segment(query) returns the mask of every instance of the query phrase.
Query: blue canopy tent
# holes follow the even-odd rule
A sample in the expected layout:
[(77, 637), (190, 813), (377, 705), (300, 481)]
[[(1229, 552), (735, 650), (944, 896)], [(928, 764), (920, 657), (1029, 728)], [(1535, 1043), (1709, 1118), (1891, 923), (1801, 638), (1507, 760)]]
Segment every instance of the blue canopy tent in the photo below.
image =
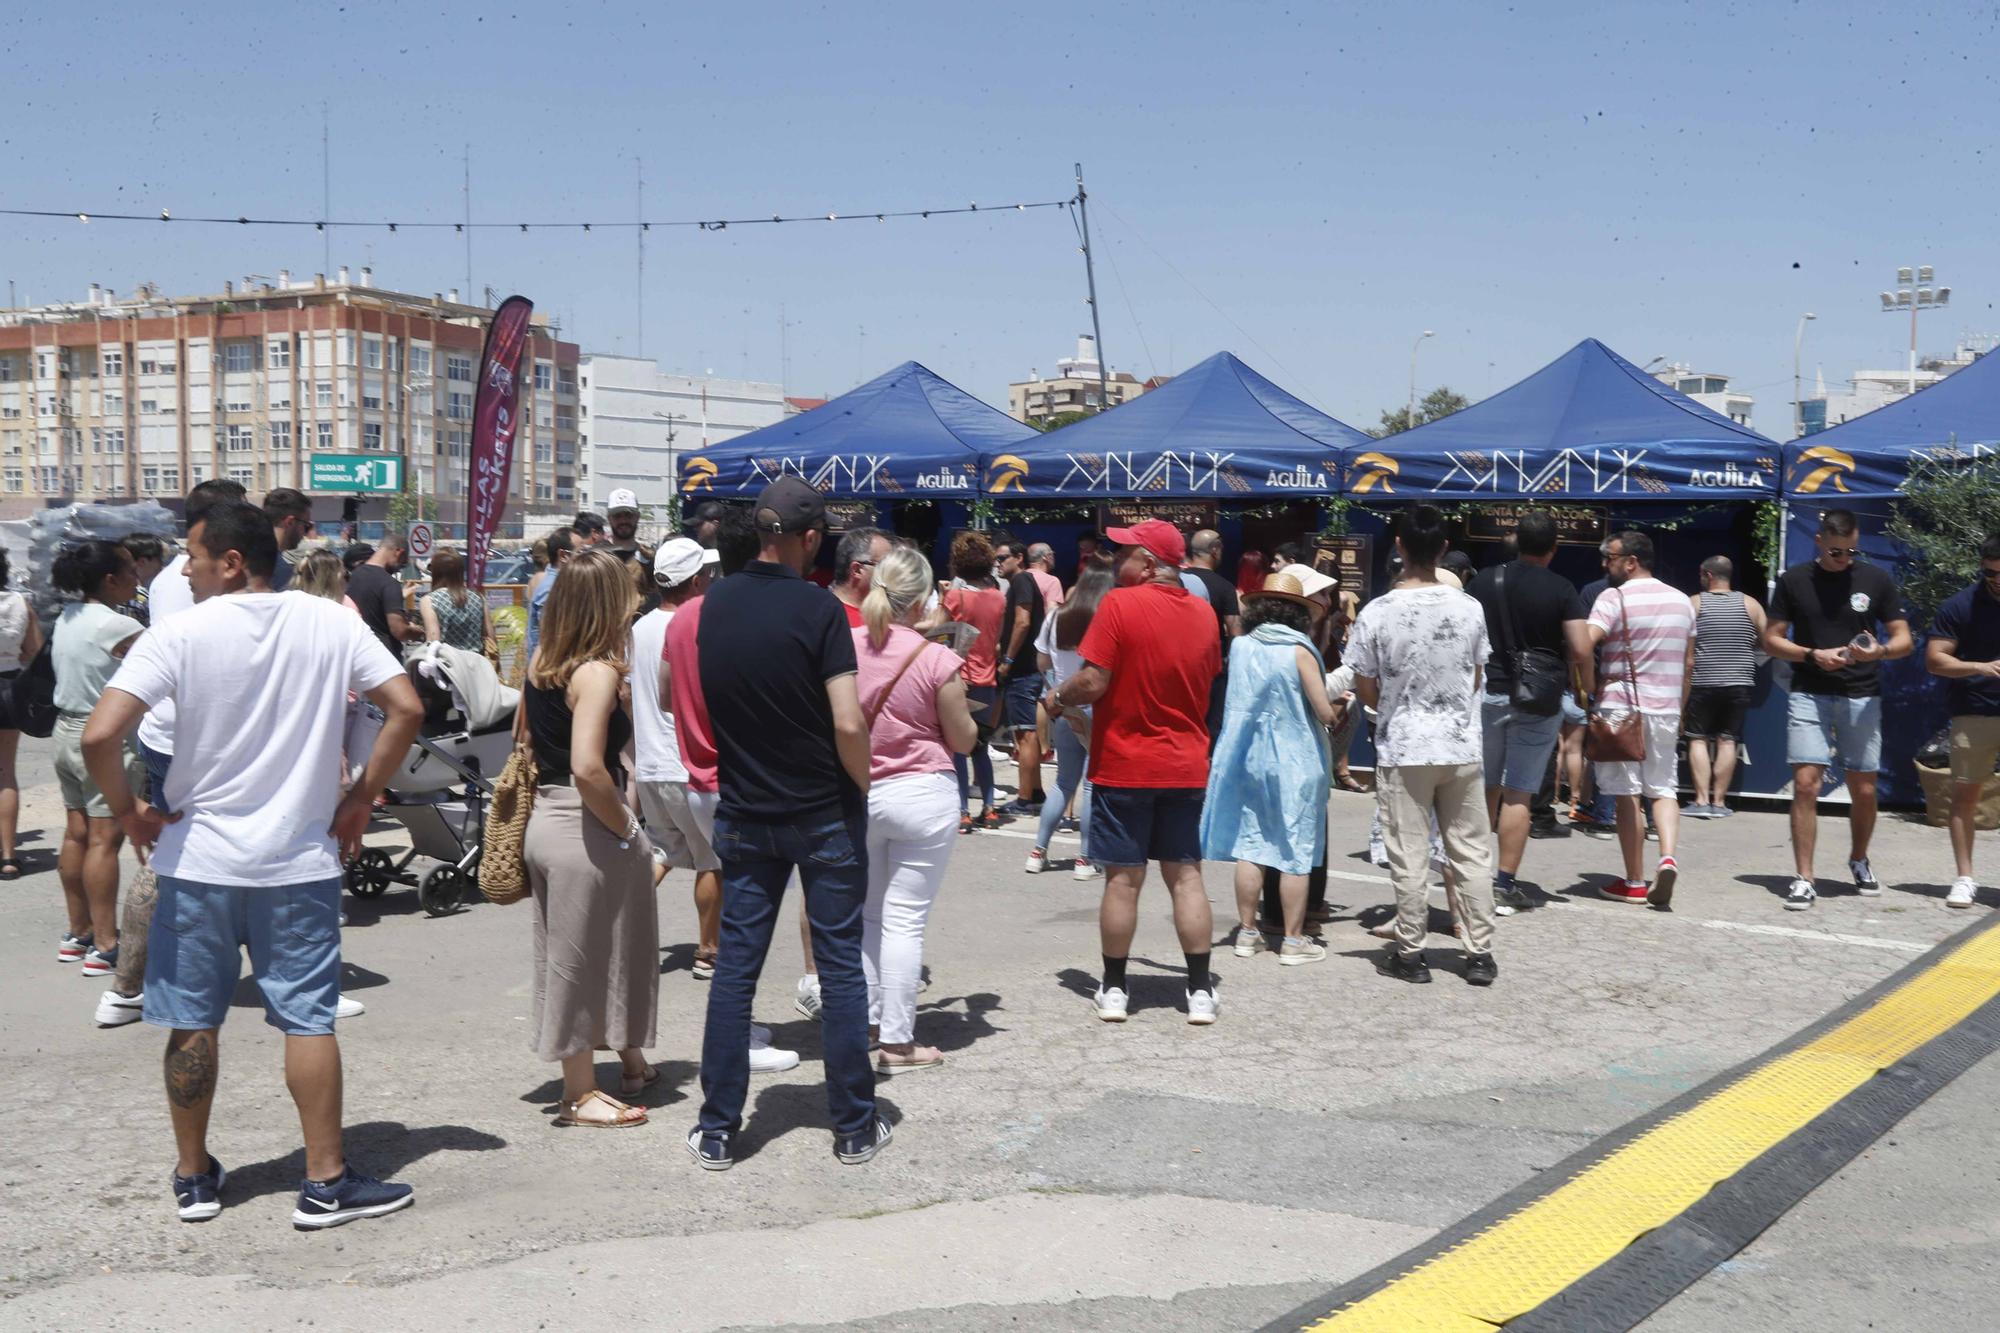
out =
[[(1886, 535), (1892, 503), (1912, 466), (1920, 460), (1944, 463), (2000, 456), (2000, 356), (1988, 356), (1932, 385), (1869, 413), (1785, 445), (1786, 560), (1791, 563), (1812, 559), (1820, 513), (1829, 508), (1847, 508), (1857, 515), (1859, 541), (1864, 557), (1895, 572), (1908, 554)], [(1884, 716), (1883, 799), (1893, 804), (1917, 804), (1923, 797), (1910, 758), (1946, 721), (1942, 687), (1922, 666), (1922, 642), (1927, 626), (1912, 616), (1920, 647), (1912, 657), (1883, 665)]]
[(1055, 431), (1037, 435), (989, 461), (985, 490), (997, 498), (1025, 500), (1130, 498), (1243, 500), (1277, 498), (1317, 499), (1335, 492), (1348, 451), (1369, 445), (1368, 436), (1294, 397), (1228, 352), (1221, 352), (1128, 403)]
[(1350, 496), (1576, 501), (1776, 499), (1781, 446), (1678, 393), (1594, 339), (1585, 339), (1556, 360), (1505, 390), (1449, 416), (1376, 443), (1350, 460), (1343, 487)]
[(803, 414), (707, 448), (684, 452), (679, 459), (680, 488), (684, 498), (750, 499), (778, 475), (799, 474), (834, 499), (974, 498), (986, 456), (1010, 453), (1039, 433), (953, 385), (917, 362), (909, 361)]

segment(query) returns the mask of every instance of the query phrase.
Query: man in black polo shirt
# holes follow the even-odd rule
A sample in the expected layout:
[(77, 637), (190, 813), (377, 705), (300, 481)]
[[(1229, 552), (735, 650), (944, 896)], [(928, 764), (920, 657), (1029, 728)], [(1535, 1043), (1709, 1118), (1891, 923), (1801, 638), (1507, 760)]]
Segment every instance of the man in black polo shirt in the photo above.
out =
[(846, 1165), (865, 1162), (890, 1140), (890, 1126), (877, 1116), (868, 1038), (868, 994), (861, 963), (862, 911), (866, 896), (866, 798), (870, 769), (869, 737), (856, 688), (856, 659), (850, 626), (835, 597), (804, 579), (825, 537), (824, 501), (816, 488), (788, 475), (765, 487), (752, 510), (760, 544), (759, 558), (709, 589), (701, 613), (698, 664), (718, 759), (718, 802), (714, 844), (724, 874), (721, 943), (710, 991), (701, 1068), (704, 1102), (687, 1146), (705, 1170), (728, 1169), (748, 1087), (751, 1006), (786, 884), (795, 869), (800, 875), (820, 979), (822, 1038), (836, 1157)]

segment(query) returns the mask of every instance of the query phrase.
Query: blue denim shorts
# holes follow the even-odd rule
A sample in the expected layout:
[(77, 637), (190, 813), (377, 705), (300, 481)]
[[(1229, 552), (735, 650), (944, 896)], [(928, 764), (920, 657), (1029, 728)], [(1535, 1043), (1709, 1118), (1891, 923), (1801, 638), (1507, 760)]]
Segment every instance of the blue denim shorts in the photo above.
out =
[(1482, 700), (1484, 784), (1532, 793), (1540, 789), (1564, 719), (1560, 710), (1545, 717), (1518, 711), (1505, 695), (1485, 694)]
[(184, 1031), (222, 1027), (240, 976), (242, 951), (247, 947), (268, 1023), (293, 1036), (331, 1035), (340, 988), (340, 879), (278, 886), (220, 886), (162, 875), (157, 879), (158, 898), (147, 941), (143, 1018), (150, 1024)]
[(156, 751), (135, 739), (134, 745), (143, 763), (147, 777), (147, 790), (144, 796), (146, 802), (163, 815), (173, 813), (166, 802), (164, 790), (173, 755)]
[(1791, 766), (1810, 765), (1829, 768), (1837, 761), (1845, 772), (1876, 773), (1880, 768), (1882, 734), (1881, 698), (1807, 694), (1794, 691), (1788, 703), (1787, 761)]
[(1200, 827), (1205, 790), (1201, 788), (1117, 788), (1093, 783), (1089, 848), (1091, 859), (1107, 866), (1141, 866), (1150, 861), (1200, 862), (1202, 858)]
[(1042, 673), (1035, 672), (1024, 675), (1009, 677), (1005, 687), (1004, 719), (1008, 729), (1013, 731), (1034, 730), (1037, 725), (1037, 706), (1044, 693), (1044, 678)]

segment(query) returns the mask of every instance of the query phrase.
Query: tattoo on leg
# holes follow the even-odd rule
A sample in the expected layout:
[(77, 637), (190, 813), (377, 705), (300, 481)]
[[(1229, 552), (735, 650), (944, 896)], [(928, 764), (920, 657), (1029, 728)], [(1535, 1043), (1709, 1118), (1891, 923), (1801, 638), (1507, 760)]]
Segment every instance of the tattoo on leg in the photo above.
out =
[(191, 1108), (208, 1100), (214, 1091), (217, 1075), (217, 1066), (214, 1034), (198, 1031), (169, 1046), (165, 1059), (165, 1079), (170, 1100), (176, 1107)]

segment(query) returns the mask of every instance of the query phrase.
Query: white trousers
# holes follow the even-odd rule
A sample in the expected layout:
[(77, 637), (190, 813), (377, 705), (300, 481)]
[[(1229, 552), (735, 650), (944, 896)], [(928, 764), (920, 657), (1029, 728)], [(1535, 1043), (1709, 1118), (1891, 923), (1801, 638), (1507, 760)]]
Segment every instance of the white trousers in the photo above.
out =
[(864, 911), (863, 968), (869, 989), (870, 1021), (879, 1024), (882, 1044), (911, 1043), (923, 954), (923, 933), (958, 835), (958, 790), (954, 772), (941, 772), (893, 778), (870, 785), (867, 840), (868, 890)]

